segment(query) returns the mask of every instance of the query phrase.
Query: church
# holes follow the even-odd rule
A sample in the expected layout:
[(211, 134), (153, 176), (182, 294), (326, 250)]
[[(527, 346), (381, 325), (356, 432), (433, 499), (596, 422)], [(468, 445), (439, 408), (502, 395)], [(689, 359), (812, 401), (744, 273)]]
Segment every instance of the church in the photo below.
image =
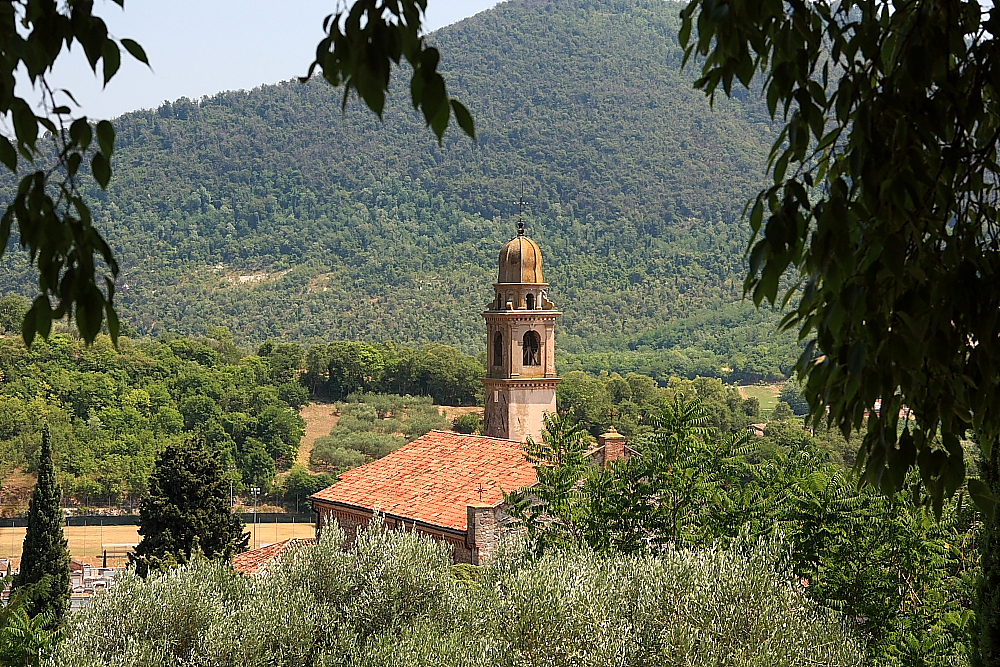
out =
[[(517, 236), (501, 248), (494, 298), (482, 315), (486, 322), (488, 352), (483, 435), (468, 435), (445, 431), (432, 431), (382, 458), (343, 473), (333, 485), (311, 496), (318, 529), (337, 521), (351, 543), (359, 529), (379, 513), (389, 527), (416, 531), (453, 546), (454, 561), (479, 565), (491, 557), (505, 525), (504, 494), (538, 483), (534, 468), (525, 458), (523, 444), (529, 437), (541, 442), (544, 415), (556, 411), (555, 328), (560, 313), (549, 300), (542, 270), (542, 254), (538, 244), (525, 235), (523, 222), (519, 222)], [(600, 465), (624, 453), (624, 438), (614, 432), (601, 437), (592, 455)]]

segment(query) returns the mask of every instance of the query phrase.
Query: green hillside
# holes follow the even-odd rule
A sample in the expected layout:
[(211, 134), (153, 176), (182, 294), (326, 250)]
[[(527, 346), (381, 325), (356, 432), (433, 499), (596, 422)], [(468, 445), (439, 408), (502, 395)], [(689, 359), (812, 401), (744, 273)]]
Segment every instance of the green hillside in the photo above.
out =
[[(514, 233), (515, 201), (524, 185), (529, 233), (543, 246), (552, 298), (565, 312), (558, 341), (568, 367), (710, 374), (747, 379), (780, 374), (794, 354), (794, 341), (773, 336), (774, 317), (738, 303), (746, 228), (738, 221), (743, 205), (763, 177), (764, 157), (774, 135), (762, 105), (746, 100), (717, 100), (714, 110), (691, 85), (693, 70), (682, 72), (677, 38), (679, 4), (660, 0), (513, 0), (434, 34), (451, 89), (475, 114), (480, 139), (477, 145), (453, 131), (439, 148), (410, 106), (402, 77), (383, 124), (355, 104), (342, 117), (338, 92), (321, 83), (288, 83), (171, 104), (119, 118), (115, 177), (108, 193), (94, 193), (94, 211), (124, 267), (118, 294), (121, 313), (139, 334), (198, 334), (220, 324), (248, 343), (278, 337), (310, 342), (337, 338), (447, 343), (476, 354), (485, 335), (479, 312), (490, 297), (498, 247)], [(9, 291), (31, 289), (22, 255), (16, 256), (0, 285)]]

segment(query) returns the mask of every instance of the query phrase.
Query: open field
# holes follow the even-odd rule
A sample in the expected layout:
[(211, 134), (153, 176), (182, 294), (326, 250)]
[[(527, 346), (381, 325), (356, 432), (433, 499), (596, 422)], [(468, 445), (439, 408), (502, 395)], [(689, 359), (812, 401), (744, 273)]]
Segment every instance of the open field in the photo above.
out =
[[(105, 526), (94, 525), (90, 526), (63, 526), (68, 542), (71, 555), (75, 557), (98, 557), (102, 555), (104, 544), (110, 552), (114, 546), (139, 543), (138, 526), (131, 525)], [(258, 546), (294, 537), (301, 538), (310, 538), (315, 536), (314, 523), (258, 523), (256, 541)], [(26, 528), (13, 528), (9, 525), (5, 527), (0, 526), (0, 558), (19, 558)], [(251, 534), (250, 547), (254, 547), (253, 524), (246, 524), (246, 530)]]
[(776, 406), (778, 402), (778, 396), (783, 386), (783, 384), (757, 385), (740, 386), (739, 389), (744, 398), (756, 397), (759, 400), (762, 413), (767, 414), (771, 412)]

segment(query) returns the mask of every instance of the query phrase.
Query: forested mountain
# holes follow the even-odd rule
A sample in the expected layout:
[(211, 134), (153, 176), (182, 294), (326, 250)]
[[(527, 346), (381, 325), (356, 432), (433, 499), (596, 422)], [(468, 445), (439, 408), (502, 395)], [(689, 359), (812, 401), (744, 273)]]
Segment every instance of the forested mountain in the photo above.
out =
[[(139, 334), (201, 334), (213, 325), (226, 326), (247, 343), (275, 337), (309, 342), (342, 338), (447, 343), (477, 354), (484, 331), (478, 312), (490, 297), (498, 249), (514, 232), (515, 202), (524, 186), (528, 231), (542, 246), (553, 299), (565, 312), (558, 341), (568, 366), (751, 378), (777, 375), (795, 352), (792, 338), (773, 336), (775, 317), (739, 304), (746, 231), (738, 216), (760, 180), (773, 131), (762, 104), (748, 100), (717, 99), (714, 108), (691, 86), (694, 70), (683, 71), (677, 37), (679, 4), (663, 0), (513, 0), (433, 34), (451, 90), (474, 114), (480, 139), (477, 144), (453, 130), (439, 147), (410, 106), (405, 77), (399, 77), (383, 123), (353, 102), (342, 116), (339, 92), (322, 83), (289, 82), (192, 101), (184, 99), (119, 118), (114, 179), (108, 193), (93, 192), (94, 212), (124, 267), (117, 296), (123, 316)], [(0, 288), (28, 293), (32, 284), (22, 253), (15, 253)]]

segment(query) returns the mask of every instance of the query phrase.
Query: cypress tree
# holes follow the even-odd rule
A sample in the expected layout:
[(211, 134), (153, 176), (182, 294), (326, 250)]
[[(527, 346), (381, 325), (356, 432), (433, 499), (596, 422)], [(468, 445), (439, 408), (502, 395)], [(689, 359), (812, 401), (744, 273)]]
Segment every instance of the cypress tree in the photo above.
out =
[[(972, 655), (972, 664), (976, 667), (1000, 667), (1000, 507), (996, 507), (992, 517), (984, 516), (984, 529), (980, 536), (982, 573), (979, 581)], [(1000, 442), (994, 442), (990, 457), (983, 457), (981, 464), (982, 478), (989, 486), (994, 496), (1000, 496)]]
[(49, 429), (43, 430), (43, 436), (38, 469), (38, 479), (30, 501), (27, 529), (23, 545), (20, 569), (13, 582), (13, 589), (32, 587), (26, 609), (30, 615), (47, 614), (49, 626), (59, 625), (68, 610), (70, 597), (69, 554), (62, 526), (62, 512), (60, 506), (60, 493), (57, 485), (51, 447)]
[(229, 489), (217, 454), (210, 452), (200, 440), (191, 440), (183, 443), (168, 445), (158, 458), (149, 482), (149, 495), (140, 505), (139, 533), (143, 538), (130, 558), (140, 576), (146, 576), (150, 570), (157, 570), (188, 562), (196, 552), (210, 558), (229, 558), (237, 552), (246, 549), (248, 538), (240, 518), (232, 513), (229, 500)]

